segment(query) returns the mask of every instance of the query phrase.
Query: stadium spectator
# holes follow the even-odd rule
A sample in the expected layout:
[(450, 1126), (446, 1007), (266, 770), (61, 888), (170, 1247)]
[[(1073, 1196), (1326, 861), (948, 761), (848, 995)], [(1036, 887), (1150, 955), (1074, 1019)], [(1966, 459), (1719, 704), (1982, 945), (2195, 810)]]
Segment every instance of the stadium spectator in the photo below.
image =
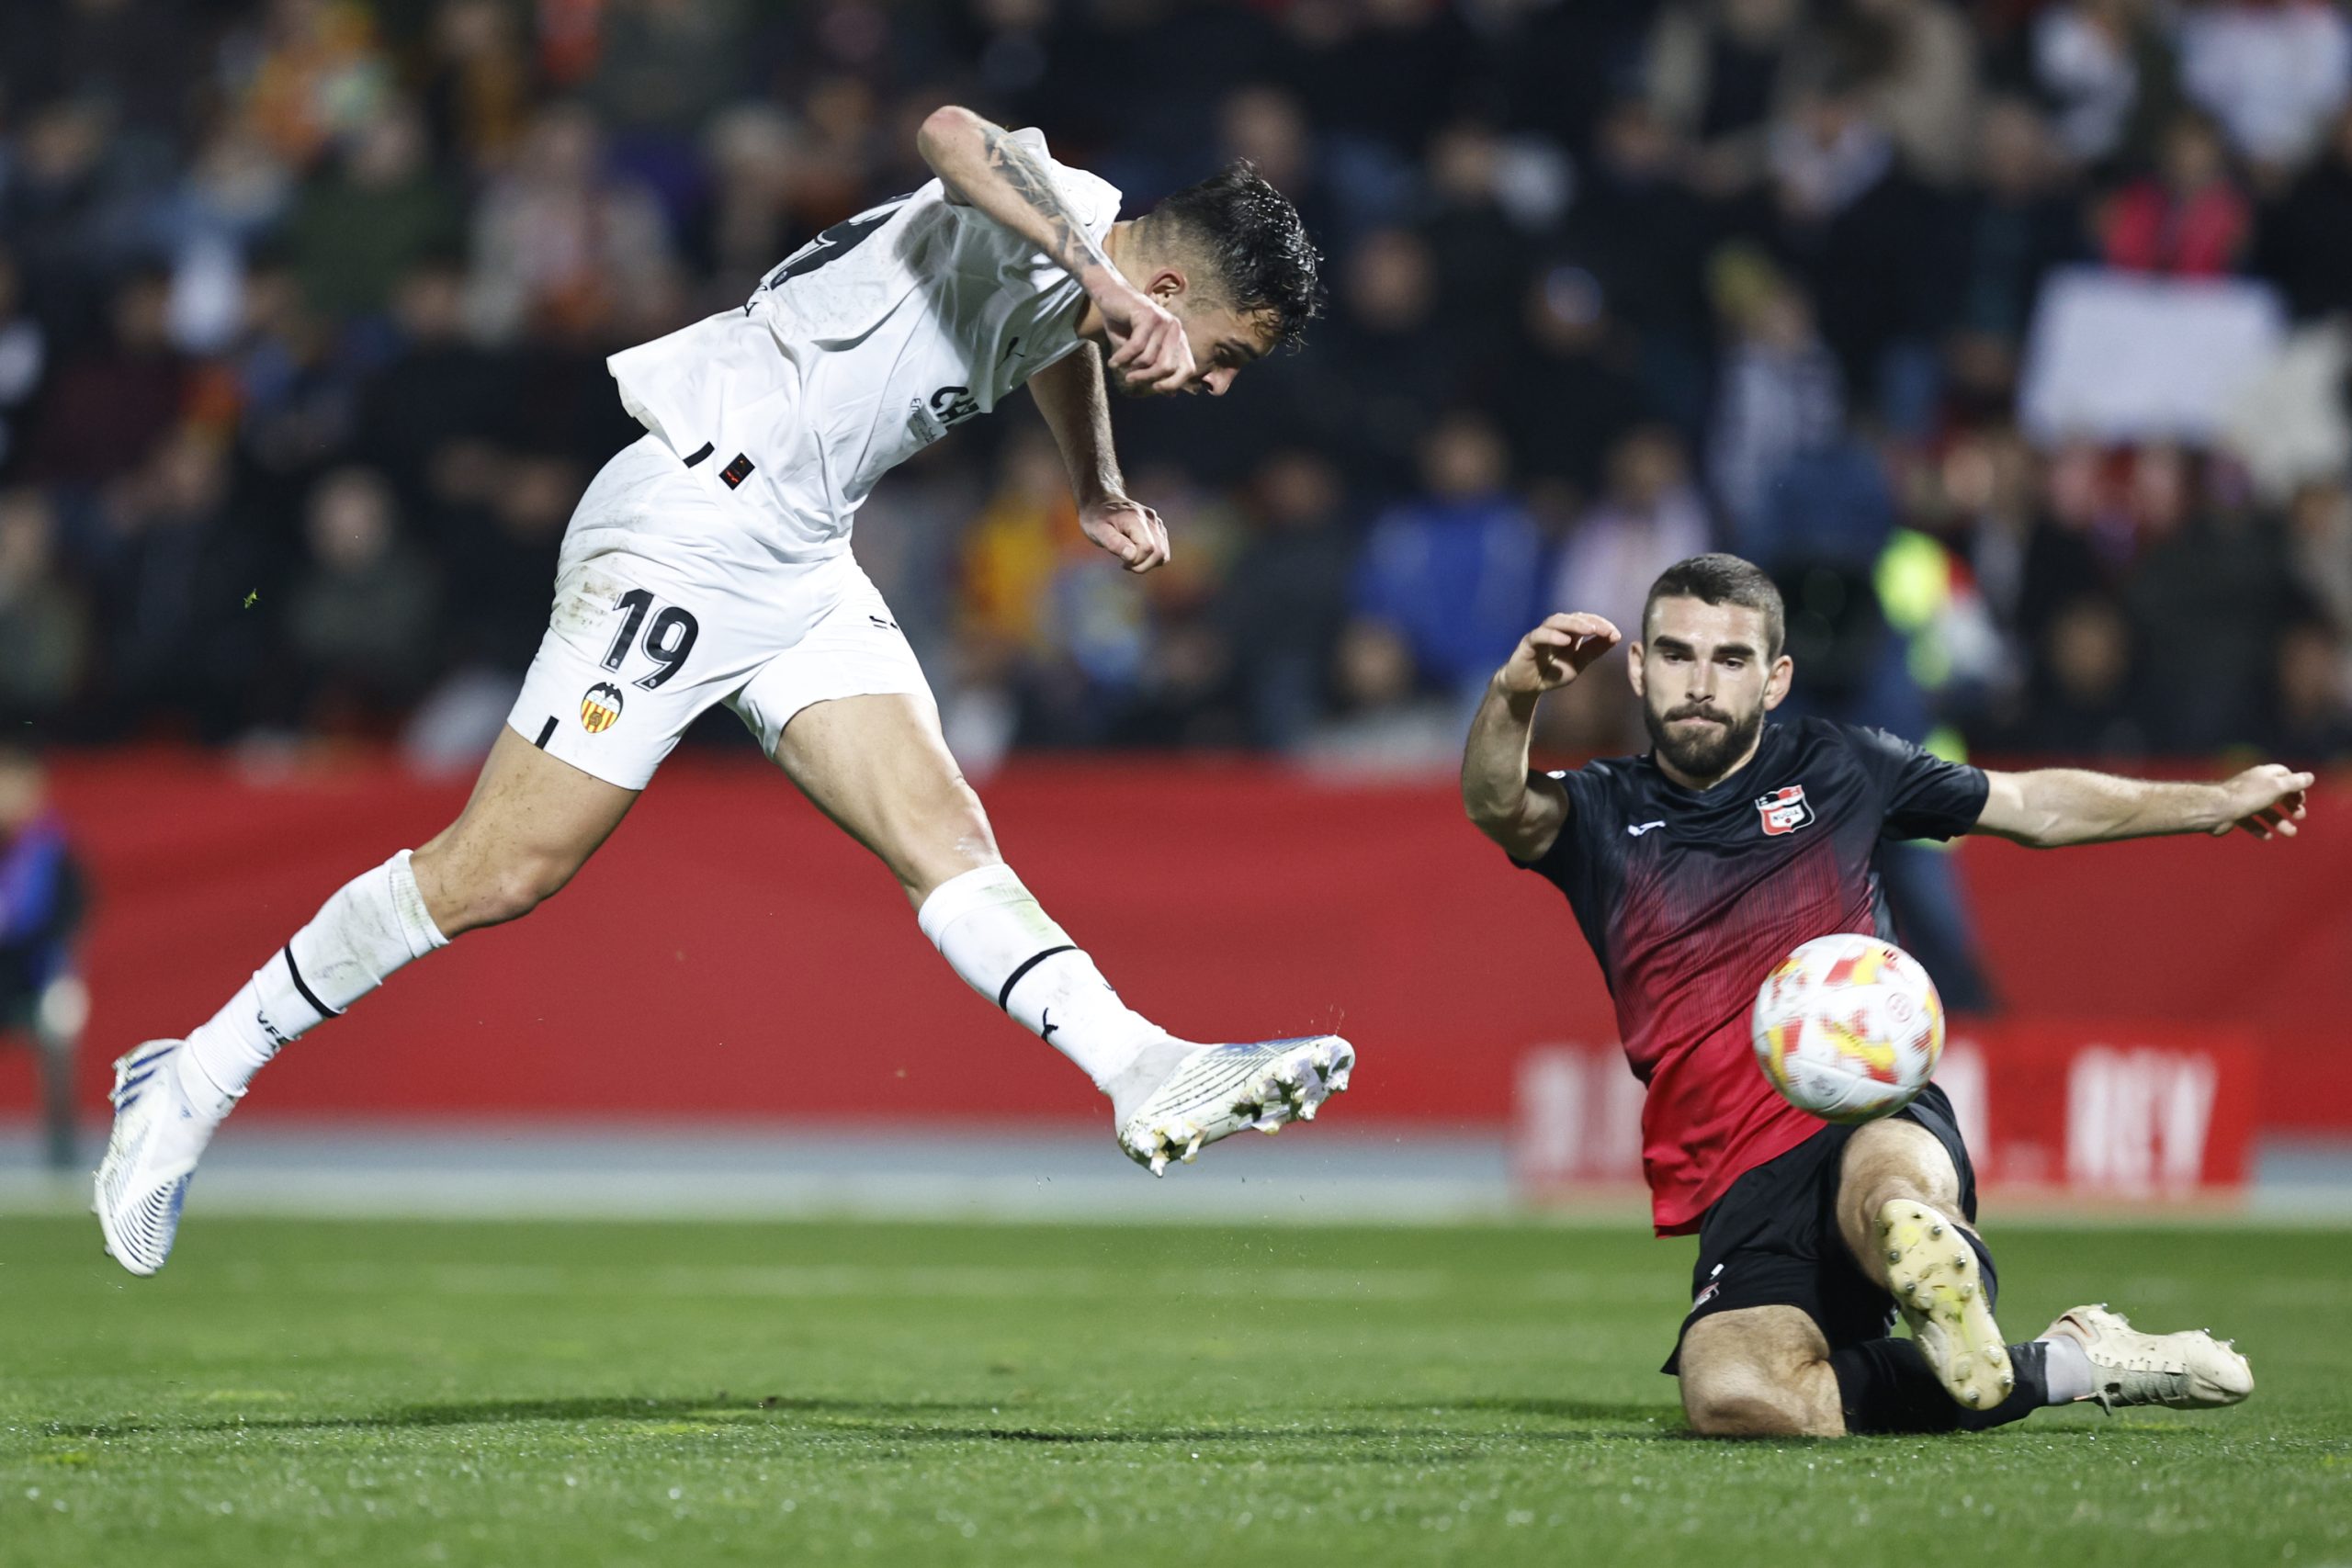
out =
[(1216, 612), (1236, 660), (1239, 699), (1250, 741), (1272, 750), (1292, 750), (1305, 741), (1327, 705), (1328, 671), (1346, 614), (1352, 547), (1346, 531), (1344, 480), (1329, 461), (1309, 451), (1285, 448), (1268, 459), (1255, 478), (1245, 514), (1252, 532), (1231, 563)]
[(1970, 134), (1976, 116), (1977, 59), (1975, 40), (1961, 13), (1937, 0), (1844, 0), (1831, 38), (1832, 55), (1861, 84), (1860, 96), (1873, 118), (1887, 129), (1911, 173), (1940, 187), (1957, 184), (1967, 171)]
[(22, 443), (26, 411), (30, 407), (49, 368), (49, 337), (40, 320), (24, 308), (19, 273), (12, 254), (0, 246), (0, 474), (5, 474)]
[(1679, 0), (1662, 9), (1646, 51), (1648, 102), (1658, 120), (1692, 149), (1691, 178), (1702, 189), (1721, 196), (1754, 185), (1764, 174), (1766, 130), (1792, 99), (1818, 47), (1805, 28), (1805, 7), (1797, 0)]
[(1650, 400), (1636, 373), (1638, 344), (1609, 313), (1600, 282), (1583, 267), (1561, 266), (1540, 273), (1519, 293), (1522, 303), (1515, 350), (1508, 362), (1507, 380), (1521, 391), (1507, 413), (1515, 469), (1533, 483), (1551, 482), (1567, 487), (1571, 502), (1578, 505), (1600, 491), (1607, 456), (1628, 431), (1645, 421)]
[[(2194, 458), (2161, 446), (2142, 452), (2134, 480), (2147, 550), (2123, 584), (2123, 597), (2150, 689), (2167, 694), (2150, 733), (2157, 745), (2173, 750), (2210, 750), (2225, 745), (2256, 743), (2275, 671), (2274, 647), (2297, 602), (2281, 525), (2234, 492), (2239, 487), (2226, 468), (2211, 464), (2201, 485)], [(2188, 640), (2177, 632), (2192, 621), (2210, 629)]]
[[(1575, 606), (1600, 615), (1622, 627), (1638, 626), (1648, 588), (1665, 568), (1709, 548), (1712, 532), (1708, 513), (1690, 475), (1685, 446), (1672, 428), (1652, 423), (1630, 430), (1608, 454), (1609, 482), (1604, 495), (1577, 521), (1561, 549), (1545, 602), (1546, 606)], [(1625, 682), (1573, 684), (1544, 718), (1545, 741), (1566, 750), (1602, 754), (1643, 749), (1638, 702)]]
[(2309, 318), (2335, 313), (2352, 314), (2352, 107), (2338, 113), (2322, 152), (2278, 196), (2266, 205), (2259, 218), (2255, 270), (2277, 283), (2298, 316)]
[(2089, 758), (2142, 756), (2152, 749), (2148, 705), (2135, 667), (2130, 626), (2118, 605), (2103, 595), (2079, 597), (2058, 611), (2037, 647), (2030, 696), (2019, 723), (2004, 737), (2006, 743), (2024, 752)]
[(2324, 617), (2306, 614), (2292, 620), (2280, 630), (2276, 649), (2277, 673), (2271, 728), (2261, 743), (2268, 754), (2318, 763), (2339, 762), (2352, 756), (2352, 687), (2346, 684), (2346, 641)]
[(2150, 154), (2158, 130), (2180, 103), (2177, 60), (2154, 0), (2060, 0), (2040, 10), (2033, 24), (2030, 50), (2032, 77), (2039, 93), (2051, 105), (2060, 145), (2079, 166), (2110, 168)]
[(368, 728), (421, 694), (436, 652), (431, 633), (438, 588), (431, 565), (401, 535), (390, 488), (379, 474), (345, 468), (322, 479), (310, 494), (305, 536), (309, 564), (291, 585), (290, 641), (310, 679), (303, 709), (310, 727), (330, 732)]
[(493, 341), (512, 340), (527, 327), (599, 341), (637, 341), (677, 314), (668, 220), (650, 190), (605, 171), (601, 131), (585, 107), (567, 103), (548, 107), (535, 119), (512, 165), (488, 185), (474, 211), (474, 273), (469, 315), (475, 332)]
[(18, 730), (0, 736), (0, 1030), (24, 1032), (40, 1052), (49, 1163), (61, 1173), (74, 1164), (74, 1054), (88, 1011), (88, 994), (76, 971), (74, 951), (89, 905), (87, 876), (51, 804), (41, 760)]
[(1508, 449), (1491, 423), (1472, 412), (1450, 413), (1419, 445), (1421, 491), (1380, 516), (1366, 542), (1352, 601), (1356, 618), (1393, 632), (1409, 653), (1417, 683), (1425, 690), (1454, 695), (1465, 715), (1490, 671), (1516, 643), (1537, 602), (1543, 543), (1532, 521), (1508, 491)]
[(427, 163), (424, 123), (412, 105), (389, 99), (372, 120), (351, 134), (331, 170), (314, 178), (297, 199), (287, 220), (287, 250), (309, 308), (334, 317), (365, 317), (385, 311), (399, 276), (416, 259), (454, 248), (461, 231), (461, 208), (457, 195)]
[(1952, 283), (1946, 358), (1954, 393), (1980, 415), (2006, 411), (2014, 396), (2017, 365), (2042, 282), (2053, 267), (2079, 259), (2086, 250), (2079, 207), (2062, 181), (2041, 118), (2028, 101), (2003, 97), (1987, 104), (1976, 134), (1976, 181), (1956, 202), (1951, 258)]
[(1797, 455), (1833, 442), (1842, 427), (1845, 407), (1843, 378), (1835, 360), (1815, 333), (1811, 305), (1797, 288), (1753, 253), (1726, 254), (1718, 261), (1714, 282), (1716, 303), (1730, 339), (1719, 372), (1719, 392), (1707, 463), (1709, 479), (1734, 540), (1762, 513), (1772, 477)]
[(2182, 114), (2165, 130), (2159, 173), (2127, 185), (2109, 200), (2100, 220), (2104, 258), (2112, 265), (2129, 270), (2192, 277), (2218, 276), (2234, 271), (2250, 245), (2252, 220), (2251, 205), (2230, 175), (2225, 152), (2211, 124), (2196, 114)]
[(534, 83), (514, 9), (497, 0), (442, 0), (433, 15), (419, 85), (421, 103), (433, 140), (438, 167), (481, 176), (500, 167), (522, 137)]
[(61, 571), (59, 530), (53, 508), (43, 492), (28, 488), (0, 492), (0, 727), (14, 727), (28, 721), (54, 722), (81, 693), (91, 640), (87, 615), (80, 596)]
[(169, 282), (162, 273), (149, 270), (131, 275), (116, 291), (110, 313), (111, 340), (106, 348), (75, 355), (61, 363), (46, 393), (23, 459), (26, 477), (40, 481), (85, 486), (95, 485), (140, 463), (181, 417), (190, 391), (190, 367), (170, 344), (167, 333)]
[[(0, 474), (46, 508), (47, 565), (12, 578), (11, 623), (87, 626), (71, 732), (235, 734), (300, 722), (307, 708), (289, 586), (317, 481), (356, 465), (389, 482), (405, 538), (448, 586), (421, 624), (433, 656), (405, 689), (447, 696), (516, 657), (493, 605), (532, 600), (571, 487), (636, 432), (601, 362), (612, 347), (740, 304), (765, 269), (817, 231), (919, 181), (908, 130), (959, 70), (1148, 204), (1212, 143), (1263, 164), (1306, 209), (1339, 295), (1306, 351), (1253, 373), (1239, 422), (1183, 406), (1133, 411), (1130, 462), (1165, 476), (1204, 530), (1184, 595), (1143, 603), (1044, 570), (1005, 614), (1050, 632), (1008, 643), (980, 632), (922, 650), (965, 711), (1018, 713), (1023, 736), (1109, 744), (1239, 733), (1274, 748), (1349, 725), (1411, 739), (1417, 649), (1325, 624), (1375, 520), (1429, 507), (1415, 455), (1450, 411), (1473, 410), (1508, 436), (1517, 513), (1539, 534), (1609, 514), (1606, 453), (1660, 418), (1696, 453), (1726, 528), (1767, 529), (1775, 477), (1818, 478), (1863, 417), (1894, 472), (1891, 534), (1930, 531), (1981, 579), (2011, 694), (1975, 725), (2007, 738), (2046, 689), (2052, 626), (2086, 593), (2139, 605), (2213, 519), (2158, 503), (2172, 460), (2070, 440), (2034, 454), (2015, 435), (2017, 365), (2046, 278), (2086, 252), (2146, 273), (2267, 279), (2306, 323), (2224, 426), (2273, 509), (2250, 524), (2297, 604), (2352, 617), (2341, 533), (2340, 315), (2352, 309), (2352, 112), (2344, 106), (2343, 12), (2306, 0), (2074, 0), (1983, 7), (1930, 0), (1588, 0), (1538, 6), (1423, 0), (1240, 6), (691, 6), (442, 0), (388, 8), (327, 0), (32, 0), (0, 63)], [(985, 437), (944, 449), (870, 516), (860, 539), (914, 626), (960, 591), (955, 564), (1000, 548), (979, 519), (999, 457)], [(2213, 670), (2182, 669), (2184, 712), (2235, 707), (2256, 728), (2288, 707), (2273, 626)], [(1349, 492), (1295, 530), (1266, 509), (1307, 451), (1335, 468)], [(1147, 59), (1155, 69), (1112, 111), (1078, 88)], [(2080, 721), (2083, 746), (2125, 743), (2112, 714), (2091, 701), (2052, 708)], [(2141, 745), (2202, 745), (2156, 716), (2132, 711)], [(1246, 518), (1229, 560), (1208, 536), (1226, 515)], [(1152, 670), (1190, 669), (1176, 706)], [(1403, 653), (1408, 696), (1376, 698)]]

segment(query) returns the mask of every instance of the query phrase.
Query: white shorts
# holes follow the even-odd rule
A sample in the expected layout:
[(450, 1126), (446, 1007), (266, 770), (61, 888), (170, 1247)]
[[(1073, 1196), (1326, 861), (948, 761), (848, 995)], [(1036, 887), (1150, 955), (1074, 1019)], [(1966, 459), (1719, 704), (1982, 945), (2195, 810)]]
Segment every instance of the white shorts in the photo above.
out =
[(752, 543), (726, 492), (709, 486), (650, 435), (614, 457), (590, 483), (566, 532), (549, 626), (508, 718), (509, 727), (550, 754), (616, 786), (641, 790), (692, 722), (717, 702), (732, 707), (771, 756), (789, 719), (814, 703), (861, 694), (931, 694), (923, 672), (880, 594), (848, 552), (801, 562), (765, 557)]

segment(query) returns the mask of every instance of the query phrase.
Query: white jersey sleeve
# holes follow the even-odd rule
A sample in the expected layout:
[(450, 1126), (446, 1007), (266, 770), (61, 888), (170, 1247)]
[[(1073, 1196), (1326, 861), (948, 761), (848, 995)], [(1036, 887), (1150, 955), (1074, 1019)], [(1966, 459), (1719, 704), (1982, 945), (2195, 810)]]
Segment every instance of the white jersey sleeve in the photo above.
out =
[[(1075, 350), (1083, 291), (1069, 272), (1034, 245), (977, 209), (950, 202), (939, 180), (831, 227), (769, 272), (747, 304), (609, 359), (626, 408), (678, 456), (729, 491), (773, 514), (755, 525), (773, 532), (772, 550), (794, 558), (844, 549), (854, 513), (881, 475), (963, 420), (989, 411), (1035, 371)], [(1072, 210), (1099, 240), (1116, 220), (1121, 193), (1096, 176), (1053, 162), (1039, 131), (1023, 130), (1012, 140), (1040, 158)]]

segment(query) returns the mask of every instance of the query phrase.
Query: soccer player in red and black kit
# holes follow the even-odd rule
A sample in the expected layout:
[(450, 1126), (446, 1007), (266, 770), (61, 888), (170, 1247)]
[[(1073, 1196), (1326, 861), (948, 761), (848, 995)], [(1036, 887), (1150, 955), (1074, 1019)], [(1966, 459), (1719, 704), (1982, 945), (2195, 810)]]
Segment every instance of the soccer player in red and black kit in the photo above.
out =
[[(1673, 565), (1652, 586), (1629, 664), (1654, 749), (1564, 773), (1529, 773), (1529, 729), (1540, 697), (1575, 680), (1622, 640), (1619, 629), (1596, 615), (1555, 614), (1527, 636), (1494, 679), (1472, 728), (1462, 775), (1465, 808), (1483, 832), (1564, 891), (1609, 983), (1632, 1069), (1645, 1081), (1644, 1161), (1659, 1235), (1700, 1235), (1692, 1306), (1671, 1359), (1690, 1424), (1703, 1436), (1811, 1436), (1991, 1427), (2072, 1400), (2199, 1407), (2238, 1403), (2253, 1387), (2245, 1359), (2202, 1331), (2146, 1335), (2103, 1307), (2075, 1307), (2034, 1342), (2006, 1346), (1993, 1314), (1997, 1281), (1974, 1223), (1974, 1177), (1948, 1099), (1933, 1085), (1895, 1115), (1858, 1126), (1827, 1125), (1777, 1096), (1752, 1060), (1747, 1013), (1765, 974), (1803, 942), (1839, 931), (1894, 935), (1873, 866), (1881, 840), (1993, 833), (2038, 848), (2190, 831), (2293, 836), (2312, 775), (2266, 764), (2218, 784), (2159, 784), (2064, 769), (2004, 774), (1943, 761), (1885, 732), (1816, 719), (1767, 724), (1792, 682), (1780, 595), (1763, 571), (1735, 557), (1707, 554)], [(1914, 1337), (1890, 1337), (1898, 1306)]]

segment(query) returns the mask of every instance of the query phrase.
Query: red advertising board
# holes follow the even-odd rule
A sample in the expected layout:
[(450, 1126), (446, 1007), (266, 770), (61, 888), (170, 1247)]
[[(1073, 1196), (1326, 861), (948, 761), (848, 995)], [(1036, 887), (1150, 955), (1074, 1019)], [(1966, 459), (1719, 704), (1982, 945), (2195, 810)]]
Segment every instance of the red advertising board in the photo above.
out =
[[(1949, 1039), (1936, 1077), (1952, 1101), (1983, 1185), (2014, 1194), (2040, 1190), (2097, 1199), (2141, 1200), (2229, 1191), (2249, 1178), (2258, 1089), (2257, 1055), (2244, 1033), (2165, 1024), (2032, 1021), (1958, 1026)], [(1516, 1178), (1528, 1190), (1640, 1179), (1642, 1089), (1616, 1046), (1538, 1046), (1522, 1055), (1518, 1071), (1513, 1152)]]
[[(938, 960), (892, 880), (757, 759), (675, 758), (573, 886), (525, 921), (465, 937), (285, 1054), (259, 1079), (240, 1117), (695, 1119), (1100, 1117), (1101, 1100), (1069, 1064), (989, 1009)], [(1363, 1064), (1338, 1122), (1505, 1128), (1529, 1043), (1615, 1037), (1610, 997), (1559, 893), (1477, 837), (1446, 782), (1336, 784), (1231, 761), (1025, 761), (981, 786), (1009, 860), (1136, 1007), (1193, 1038), (1255, 1038), (1336, 1027), (1359, 1043)], [(2047, 852), (1971, 840), (1957, 852), (2006, 1013), (2000, 1038), (2031, 1041), (2035, 1019), (2161, 1017), (2199, 1041), (2254, 1038), (2259, 1085), (2216, 1088), (2215, 1128), (2251, 1093), (2263, 1129), (2352, 1133), (2352, 797), (2342, 789), (2321, 794), (2305, 834), (2290, 844), (2193, 838)], [(61, 761), (54, 791), (90, 868), (96, 909), (84, 956), (95, 1002), (81, 1089), (92, 1111), (101, 1106), (107, 1058), (143, 1038), (183, 1032), (215, 1009), (346, 878), (436, 831), (464, 803), (467, 781), (420, 782), (367, 757), (258, 775), (221, 758), (159, 751)], [(2034, 1127), (2036, 1051), (2019, 1043), (1992, 1077)], [(0, 1115), (35, 1103), (30, 1053), (0, 1048)], [(2122, 1050), (2186, 1037), (2145, 1033), (2105, 1042)], [(2056, 1122), (2032, 1141), (2063, 1151)]]

